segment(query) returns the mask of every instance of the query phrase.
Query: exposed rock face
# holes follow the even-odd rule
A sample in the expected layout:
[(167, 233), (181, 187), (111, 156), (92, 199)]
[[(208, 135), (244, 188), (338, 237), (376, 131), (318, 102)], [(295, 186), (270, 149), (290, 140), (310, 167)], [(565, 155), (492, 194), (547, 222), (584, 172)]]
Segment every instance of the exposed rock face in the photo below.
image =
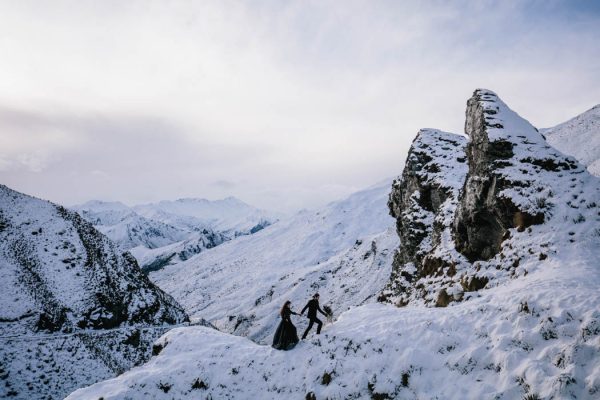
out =
[[(463, 149), (466, 143), (465, 138), (461, 136), (434, 130), (421, 130), (413, 142), (401, 179), (394, 181), (388, 205), (392, 216), (397, 219), (397, 228), (403, 246), (398, 254), (400, 263), (407, 263), (420, 258), (424, 255), (419, 246), (428, 233), (434, 231), (430, 229), (434, 222), (430, 217), (435, 216), (448, 197), (453, 195), (452, 187), (445, 179), (449, 171), (443, 169), (459, 167), (458, 174), (464, 175), (464, 168), (460, 168), (465, 162), (463, 155)], [(439, 230), (434, 230), (438, 237), (435, 241), (439, 243)], [(445, 165), (438, 161), (447, 161)]]
[[(402, 177), (394, 182), (389, 201), (390, 214), (397, 219), (397, 231), (402, 243), (395, 257), (390, 283), (380, 298), (402, 305), (412, 300), (424, 300), (428, 304), (444, 306), (486, 286), (494, 279), (521, 274), (520, 263), (535, 253), (529, 249), (526, 257), (516, 247), (523, 246), (520, 236), (531, 233), (530, 226), (543, 224), (554, 216), (555, 196), (559, 192), (571, 209), (563, 215), (563, 220), (581, 221), (586, 219), (576, 202), (588, 204), (587, 209), (594, 210), (598, 201), (582, 198), (584, 192), (579, 188), (588, 180), (593, 179), (577, 161), (549, 146), (538, 130), (503, 103), (494, 92), (479, 88), (467, 102), (465, 130), (469, 138), (468, 143), (463, 136), (428, 129), (420, 131), (410, 150)], [(544, 259), (547, 255), (540, 250), (539, 259)], [(528, 238), (533, 245), (535, 240)]]
[(393, 292), (408, 292), (413, 282), (428, 275), (443, 274), (443, 268), (453, 264), (452, 258), (445, 254), (432, 255), (444, 240), (448, 240), (454, 211), (458, 203), (458, 194), (467, 172), (466, 159), (464, 151), (467, 139), (463, 136), (431, 129), (425, 129), (420, 131), (414, 141), (408, 156), (402, 178), (394, 181), (388, 204), (392, 216), (397, 219), (397, 231), (401, 241), (401, 246), (395, 255), (392, 274)]
[(577, 168), (576, 163), (557, 153), (547, 152), (550, 148), (540, 133), (526, 121), (510, 110), (493, 92), (481, 89), (476, 91), (467, 104), (465, 130), (470, 139), (467, 149), (469, 172), (462, 194), (455, 221), (454, 229), (457, 250), (464, 254), (470, 261), (490, 259), (500, 251), (500, 246), (510, 228), (524, 229), (534, 224), (544, 223), (544, 210), (536, 205), (518, 203), (508, 192), (532, 186), (539, 169), (555, 172)]

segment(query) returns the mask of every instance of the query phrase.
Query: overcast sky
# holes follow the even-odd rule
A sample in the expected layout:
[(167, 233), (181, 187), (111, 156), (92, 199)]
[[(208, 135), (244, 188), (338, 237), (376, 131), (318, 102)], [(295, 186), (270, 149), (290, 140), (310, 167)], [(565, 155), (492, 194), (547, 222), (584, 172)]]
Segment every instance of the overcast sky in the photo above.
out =
[(120, 200), (128, 204), (184, 197), (221, 198), (232, 195), (259, 207), (287, 211), (318, 206), (400, 173), (409, 147), (419, 128), (429, 127), (463, 133), (465, 104), (475, 88), (484, 87), (496, 91), (506, 103), (536, 126), (549, 128), (600, 103), (600, 3), (591, 1), (455, 1), (451, 2), (395, 1), (160, 1), (0, 1), (0, 183), (29, 194), (69, 205), (92, 199)]

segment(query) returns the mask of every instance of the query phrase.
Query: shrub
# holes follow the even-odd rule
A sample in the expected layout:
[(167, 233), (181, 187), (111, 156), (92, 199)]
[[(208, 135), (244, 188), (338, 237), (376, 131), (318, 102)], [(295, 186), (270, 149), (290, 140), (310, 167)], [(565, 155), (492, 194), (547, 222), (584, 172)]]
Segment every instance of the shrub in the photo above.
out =
[(321, 384), (326, 386), (330, 384), (332, 380), (332, 374), (325, 372), (322, 377)]

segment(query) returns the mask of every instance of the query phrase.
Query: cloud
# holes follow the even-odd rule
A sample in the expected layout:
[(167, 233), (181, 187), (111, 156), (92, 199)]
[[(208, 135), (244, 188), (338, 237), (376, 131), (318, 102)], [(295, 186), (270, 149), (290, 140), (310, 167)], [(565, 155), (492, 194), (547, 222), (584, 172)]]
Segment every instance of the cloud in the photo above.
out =
[[(111, 198), (130, 202), (189, 196), (215, 196), (236, 195), (265, 207), (312, 207), (401, 171), (407, 150), (418, 129), (426, 126), (462, 132), (465, 102), (476, 87), (490, 87), (537, 127), (556, 125), (597, 103), (600, 93), (597, 81), (600, 66), (598, 9), (580, 2), (470, 2), (379, 2), (347, 1), (342, 8), (337, 2), (322, 1), (249, 3), (220, 1), (170, 3), (156, 2), (21, 2), (0, 3), (0, 54), (6, 54), (0, 69), (0, 178), (38, 195), (69, 203), (94, 197)], [(108, 174), (102, 177), (88, 172), (95, 170)]]
[(218, 188), (222, 189), (229, 190), (237, 186), (236, 185), (234, 182), (233, 182), (226, 180), (219, 180), (214, 182), (213, 181), (212, 185)]
[(101, 170), (97, 170), (97, 169), (90, 172), (91, 175), (105, 179), (109, 179), (110, 177), (111, 176), (107, 173)]

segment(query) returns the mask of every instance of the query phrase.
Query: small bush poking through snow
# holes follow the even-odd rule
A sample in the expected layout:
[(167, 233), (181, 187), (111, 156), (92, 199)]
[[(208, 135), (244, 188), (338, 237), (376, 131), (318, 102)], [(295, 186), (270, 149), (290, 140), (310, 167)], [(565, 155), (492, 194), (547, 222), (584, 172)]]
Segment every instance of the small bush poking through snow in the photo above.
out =
[(573, 223), (578, 224), (586, 221), (585, 217), (581, 214), (578, 215), (578, 216), (573, 219)]
[(192, 385), (191, 388), (195, 390), (201, 389), (204, 390), (208, 388), (208, 386), (204, 381), (199, 378), (197, 378)]
[(172, 386), (171, 384), (160, 382), (158, 386), (158, 388), (162, 390), (164, 393), (168, 393)]
[(406, 373), (403, 373), (401, 379), (401, 383), (403, 387), (408, 387), (409, 385), (409, 379), (410, 375), (408, 372), (404, 372)]
[(332, 380), (332, 376), (333, 372), (331, 373), (325, 372), (322, 377), (321, 384), (326, 386), (330, 384)]

